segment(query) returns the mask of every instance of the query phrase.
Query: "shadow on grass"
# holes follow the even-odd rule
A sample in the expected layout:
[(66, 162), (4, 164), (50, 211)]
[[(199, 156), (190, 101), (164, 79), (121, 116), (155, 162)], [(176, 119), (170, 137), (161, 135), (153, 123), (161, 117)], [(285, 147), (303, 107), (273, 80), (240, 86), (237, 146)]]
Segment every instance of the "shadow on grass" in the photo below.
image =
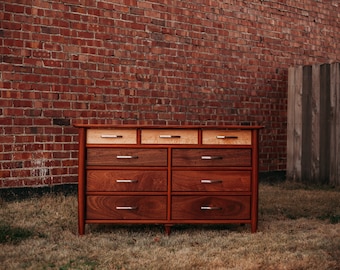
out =
[[(29, 238), (33, 237), (37, 235), (34, 231), (30, 229), (18, 227), (14, 227), (10, 225), (3, 222), (0, 222), (0, 244), (4, 244), (6, 243), (13, 244), (17, 244)], [(38, 236), (42, 238), (46, 236), (40, 234)]]
[(34, 232), (30, 230), (22, 228), (16, 227), (12, 227), (9, 225), (4, 223), (0, 223), (0, 243), (11, 243), (16, 244), (24, 240), (33, 236)]
[[(156, 225), (154, 224), (121, 224), (123, 225), (115, 224), (91, 224), (89, 227), (89, 232), (96, 234), (107, 233), (111, 233), (118, 230), (122, 230), (127, 231), (130, 233), (141, 233), (150, 232), (153, 234), (166, 234), (165, 226), (161, 224)], [(197, 231), (197, 232), (214, 231), (222, 231), (237, 232), (250, 231), (250, 226), (246, 224), (174, 224), (171, 229), (170, 235), (174, 233), (190, 232)]]

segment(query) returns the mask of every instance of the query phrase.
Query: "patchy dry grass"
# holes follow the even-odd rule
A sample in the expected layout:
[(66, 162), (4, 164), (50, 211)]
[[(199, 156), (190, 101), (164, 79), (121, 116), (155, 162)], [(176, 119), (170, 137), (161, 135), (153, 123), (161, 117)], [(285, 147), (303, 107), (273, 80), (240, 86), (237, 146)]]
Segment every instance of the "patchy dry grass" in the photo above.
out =
[(103, 226), (95, 225), (87, 226), (87, 234), (81, 237), (77, 237), (77, 203), (76, 196), (51, 195), (15, 202), (1, 202), (0, 219), (0, 269), (113, 269), (287, 269), (340, 269), (340, 190), (308, 189), (302, 186), (295, 186), (290, 183), (283, 183), (274, 185), (260, 184), (259, 233), (251, 234), (248, 226), (175, 226), (170, 237), (166, 236), (162, 226)]

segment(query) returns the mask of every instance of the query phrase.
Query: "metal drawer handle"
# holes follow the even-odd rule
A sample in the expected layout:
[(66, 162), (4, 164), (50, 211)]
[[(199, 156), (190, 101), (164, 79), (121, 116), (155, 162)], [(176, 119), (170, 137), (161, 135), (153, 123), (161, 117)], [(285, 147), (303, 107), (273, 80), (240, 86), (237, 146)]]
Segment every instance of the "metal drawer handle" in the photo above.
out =
[(119, 155), (118, 154), (117, 159), (138, 159), (138, 156), (134, 156), (128, 155), (124, 156), (126, 155)]
[(179, 135), (159, 135), (160, 138), (181, 138), (181, 136)]
[(215, 137), (218, 139), (238, 139), (238, 136), (231, 136), (219, 135)]
[(202, 179), (201, 182), (203, 184), (209, 184), (218, 183), (222, 183), (222, 180), (216, 180)]
[(139, 180), (125, 179), (117, 179), (116, 182), (119, 183), (137, 183), (138, 181)]
[(201, 156), (201, 159), (204, 160), (212, 160), (223, 159), (223, 157), (219, 156)]
[(201, 206), (201, 210), (222, 210), (222, 208), (220, 207), (215, 207), (205, 206)]
[(136, 210), (137, 208), (138, 207), (130, 206), (118, 206), (117, 205), (116, 210)]
[(102, 137), (100, 138), (123, 138), (123, 136), (121, 135), (116, 135), (104, 134), (100, 136)]

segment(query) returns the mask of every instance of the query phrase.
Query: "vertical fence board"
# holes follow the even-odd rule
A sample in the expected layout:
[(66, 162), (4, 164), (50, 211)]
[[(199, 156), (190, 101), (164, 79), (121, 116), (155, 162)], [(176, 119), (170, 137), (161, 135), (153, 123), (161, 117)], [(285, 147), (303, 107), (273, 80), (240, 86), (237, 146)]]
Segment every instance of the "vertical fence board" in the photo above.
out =
[(294, 129), (293, 133), (294, 133), (293, 137), (294, 145), (294, 180), (298, 177), (302, 178), (301, 177), (301, 166), (302, 144), (302, 88), (303, 76), (302, 78), (303, 69), (301, 65), (301, 67), (297, 67), (295, 70), (295, 85), (294, 89), (295, 93), (295, 97), (294, 120)]
[(336, 136), (336, 147), (334, 147), (336, 150), (336, 163), (335, 167), (336, 167), (334, 178), (334, 181), (331, 183), (337, 186), (340, 186), (340, 63), (336, 63), (336, 75), (334, 79), (336, 82), (335, 86), (336, 92), (336, 125), (336, 133), (335, 138)]
[(340, 63), (335, 63), (331, 64), (330, 71), (330, 109), (331, 113), (330, 134), (330, 178), (329, 182), (333, 185), (340, 185), (340, 114)]
[(293, 180), (319, 184), (331, 184), (336, 186), (340, 186), (340, 63), (328, 64), (308, 66), (291, 67), (288, 71), (288, 110), (287, 114), (288, 118), (287, 129), (287, 177)]
[(336, 146), (334, 147), (336, 156), (335, 160), (336, 160), (334, 179), (335, 180), (331, 183), (337, 186), (340, 186), (340, 63), (335, 63), (336, 69), (336, 75), (334, 78), (335, 83), (336, 99), (336, 114), (335, 112), (336, 117), (335, 124), (336, 130), (335, 134), (336, 142)]
[(329, 181), (330, 169), (329, 171), (330, 157), (330, 64), (323, 64), (320, 68), (320, 184), (327, 184)]
[(302, 142), (301, 145), (301, 181), (309, 181), (311, 178), (311, 167), (312, 145), (312, 115), (311, 104), (312, 98), (311, 100), (312, 90), (312, 66), (303, 66), (302, 83), (302, 121), (301, 126), (302, 124), (301, 137)]
[(320, 65), (312, 65), (312, 99), (311, 103), (312, 109), (311, 111), (312, 115), (312, 124), (311, 122), (312, 131), (311, 136), (312, 140), (312, 144), (311, 149), (312, 147), (311, 164), (311, 181), (316, 184), (319, 180), (319, 174), (320, 168), (319, 164), (320, 156), (320, 136), (319, 132), (315, 132), (320, 130)]

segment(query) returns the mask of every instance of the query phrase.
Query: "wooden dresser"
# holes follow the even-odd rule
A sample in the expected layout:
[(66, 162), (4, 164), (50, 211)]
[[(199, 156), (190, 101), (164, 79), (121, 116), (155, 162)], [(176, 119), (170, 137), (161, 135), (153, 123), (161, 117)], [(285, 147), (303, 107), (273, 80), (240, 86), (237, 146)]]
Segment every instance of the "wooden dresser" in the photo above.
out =
[(79, 235), (85, 234), (85, 224), (97, 223), (124, 224), (164, 224), (168, 235), (173, 224), (228, 224), (232, 223), (249, 224), (253, 233), (257, 231), (258, 200), (258, 136), (259, 126), (177, 126), (95, 125), (78, 124), (79, 132), (78, 208)]

